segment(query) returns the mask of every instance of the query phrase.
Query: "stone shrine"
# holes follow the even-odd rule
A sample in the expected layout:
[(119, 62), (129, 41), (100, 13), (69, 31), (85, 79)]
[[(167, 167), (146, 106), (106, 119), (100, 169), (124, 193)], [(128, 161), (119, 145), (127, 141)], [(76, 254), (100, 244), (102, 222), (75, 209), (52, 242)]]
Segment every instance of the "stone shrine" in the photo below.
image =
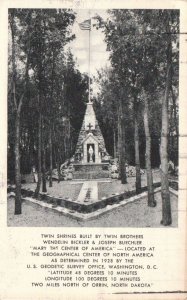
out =
[(87, 106), (84, 118), (81, 129), (79, 135), (76, 147), (73, 166), (75, 171), (73, 175), (74, 178), (87, 179), (100, 178), (104, 178), (109, 177), (108, 166), (108, 162), (104, 160), (108, 154), (106, 150), (104, 139), (102, 134), (97, 120), (95, 114), (93, 107), (93, 103), (89, 102)]
[(107, 152), (105, 146), (104, 138), (103, 137), (97, 121), (93, 107), (93, 105), (90, 101), (90, 103), (87, 103), (87, 106), (84, 119), (83, 122), (79, 135), (78, 140), (76, 147), (75, 154), (75, 161), (78, 161), (84, 163), (101, 163), (102, 158), (107, 154)]

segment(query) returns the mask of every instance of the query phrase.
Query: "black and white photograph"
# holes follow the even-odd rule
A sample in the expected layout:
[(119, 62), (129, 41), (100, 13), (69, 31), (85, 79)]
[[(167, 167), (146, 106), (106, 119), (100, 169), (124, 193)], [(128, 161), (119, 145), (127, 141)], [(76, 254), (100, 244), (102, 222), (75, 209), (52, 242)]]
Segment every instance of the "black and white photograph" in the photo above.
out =
[(0, 248), (0, 299), (5, 300), (11, 299), (30, 300), (66, 300), (124, 300), (183, 300), (187, 296), (186, 265), (187, 187), (187, 128), (186, 123), (187, 101), (187, 2), (182, 0), (130, 0), (33, 0), (29, 2), (22, 0), (2, 0), (0, 6), (0, 63), (1, 101), (0, 120), (0, 227), (1, 231)]
[(134, 227), (178, 227), (178, 148), (179, 126), (179, 39), (180, 11), (176, 9), (65, 9), (59, 8), (45, 9), (8, 8), (8, 92), (7, 185), (8, 194), (7, 211), (7, 225), (14, 227)]

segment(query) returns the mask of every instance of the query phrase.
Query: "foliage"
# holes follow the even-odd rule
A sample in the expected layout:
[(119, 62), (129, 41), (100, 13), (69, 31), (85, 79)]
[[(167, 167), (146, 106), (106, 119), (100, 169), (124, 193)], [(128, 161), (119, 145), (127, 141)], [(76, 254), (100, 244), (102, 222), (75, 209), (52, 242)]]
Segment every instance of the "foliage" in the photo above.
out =
[[(123, 102), (125, 106), (126, 114), (126, 138), (127, 158), (130, 153), (130, 161), (133, 162), (133, 125), (132, 121), (133, 113), (133, 104), (135, 100), (139, 105), (139, 130), (140, 142), (141, 166), (145, 165), (142, 153), (145, 144), (141, 113), (143, 107), (144, 101), (142, 90), (144, 89), (148, 98), (150, 114), (149, 115), (150, 129), (152, 140), (152, 166), (160, 166), (159, 150), (161, 125), (161, 105), (164, 94), (167, 63), (167, 42), (168, 36), (171, 36), (172, 44), (172, 77), (173, 97), (171, 91), (169, 98), (170, 108), (169, 119), (171, 136), (176, 136), (178, 128), (178, 110), (177, 106), (178, 90), (178, 56), (179, 10), (124, 10), (118, 9), (109, 11), (110, 16), (105, 22), (100, 16), (96, 16), (97, 22), (97, 29), (101, 28), (104, 32), (108, 50), (110, 53), (110, 59), (112, 67), (110, 71), (110, 76), (108, 70), (103, 70), (102, 74), (102, 78), (108, 77), (105, 81), (107, 85), (100, 82), (100, 92), (98, 96), (98, 100), (101, 106), (110, 107), (110, 113), (107, 108), (103, 112), (100, 108), (101, 118), (110, 127), (110, 123), (115, 124), (112, 119), (116, 119), (116, 108), (111, 107), (111, 103), (118, 101), (120, 90), (123, 94)], [(173, 143), (171, 137), (168, 150), (171, 159), (177, 163), (177, 157), (176, 137)], [(169, 17), (169, 29), (165, 26)], [(112, 122), (107, 122), (108, 118)], [(175, 103), (172, 101), (174, 97)], [(114, 118), (111, 116), (113, 112)]]
[[(75, 14), (72, 10), (66, 9), (9, 9), (9, 25), (12, 26), (11, 21), (11, 15), (14, 19), (15, 39), (16, 82), (16, 90), (17, 98), (23, 92), (24, 70), (27, 58), (27, 50), (29, 42), (29, 52), (28, 77), (25, 95), (21, 112), (21, 127), (20, 144), (21, 166), (21, 173), (30, 173), (32, 164), (37, 166), (38, 132), (38, 123), (39, 113), (42, 112), (43, 124), (42, 133), (47, 152), (47, 167), (49, 163), (48, 154), (49, 154), (48, 143), (48, 138), (49, 126), (53, 126), (53, 164), (56, 164), (56, 152), (60, 152), (60, 161), (62, 162), (70, 156), (74, 148), (85, 110), (85, 105), (87, 94), (87, 75), (81, 74), (78, 70), (70, 50), (65, 50), (65, 47), (75, 36), (71, 34), (71, 28), (75, 19)], [(15, 114), (12, 93), (12, 62), (11, 51), (12, 47), (11, 34), (11, 30), (9, 30), (9, 76), (8, 119), (8, 134), (9, 156), (8, 165), (9, 173), (13, 179), (14, 160), (14, 156), (13, 152), (15, 140), (14, 123), (15, 125)], [(80, 113), (77, 117), (77, 105), (80, 109)], [(69, 129), (69, 136), (67, 133)]]

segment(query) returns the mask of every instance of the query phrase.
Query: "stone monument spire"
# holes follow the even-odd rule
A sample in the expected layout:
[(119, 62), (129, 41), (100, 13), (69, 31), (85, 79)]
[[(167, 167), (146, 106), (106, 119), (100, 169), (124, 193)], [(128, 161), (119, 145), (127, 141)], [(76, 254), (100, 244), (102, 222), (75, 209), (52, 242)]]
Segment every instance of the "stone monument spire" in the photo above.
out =
[(78, 157), (80, 161), (81, 160), (86, 163), (88, 154), (88, 149), (91, 149), (89, 145), (92, 145), (96, 159), (97, 163), (101, 161), (101, 157), (107, 154), (104, 139), (97, 121), (93, 107), (93, 103), (88, 101), (81, 129), (79, 135), (76, 147), (75, 154), (75, 160), (77, 156)]

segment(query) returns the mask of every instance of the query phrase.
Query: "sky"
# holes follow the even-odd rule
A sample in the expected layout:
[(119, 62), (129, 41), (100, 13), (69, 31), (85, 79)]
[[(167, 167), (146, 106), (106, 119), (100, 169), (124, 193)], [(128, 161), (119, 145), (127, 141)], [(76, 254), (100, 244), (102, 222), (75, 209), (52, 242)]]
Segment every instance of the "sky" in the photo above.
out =
[[(84, 72), (88, 73), (89, 69), (89, 30), (80, 30), (79, 23), (89, 19), (89, 10), (85, 9), (80, 10), (76, 10), (76, 19), (74, 24), (72, 28), (72, 33), (76, 35), (76, 38), (68, 45), (71, 49), (72, 52), (77, 62), (78, 69), (83, 73)], [(104, 33), (92, 26), (92, 29), (90, 35), (90, 73), (91, 77), (97, 74), (97, 69), (107, 66), (109, 66), (109, 54), (106, 50), (106, 44), (104, 40)], [(91, 18), (97, 14), (106, 19), (108, 15), (106, 10), (90, 10), (90, 16)], [(96, 21), (92, 19), (92, 23), (93, 25)]]

